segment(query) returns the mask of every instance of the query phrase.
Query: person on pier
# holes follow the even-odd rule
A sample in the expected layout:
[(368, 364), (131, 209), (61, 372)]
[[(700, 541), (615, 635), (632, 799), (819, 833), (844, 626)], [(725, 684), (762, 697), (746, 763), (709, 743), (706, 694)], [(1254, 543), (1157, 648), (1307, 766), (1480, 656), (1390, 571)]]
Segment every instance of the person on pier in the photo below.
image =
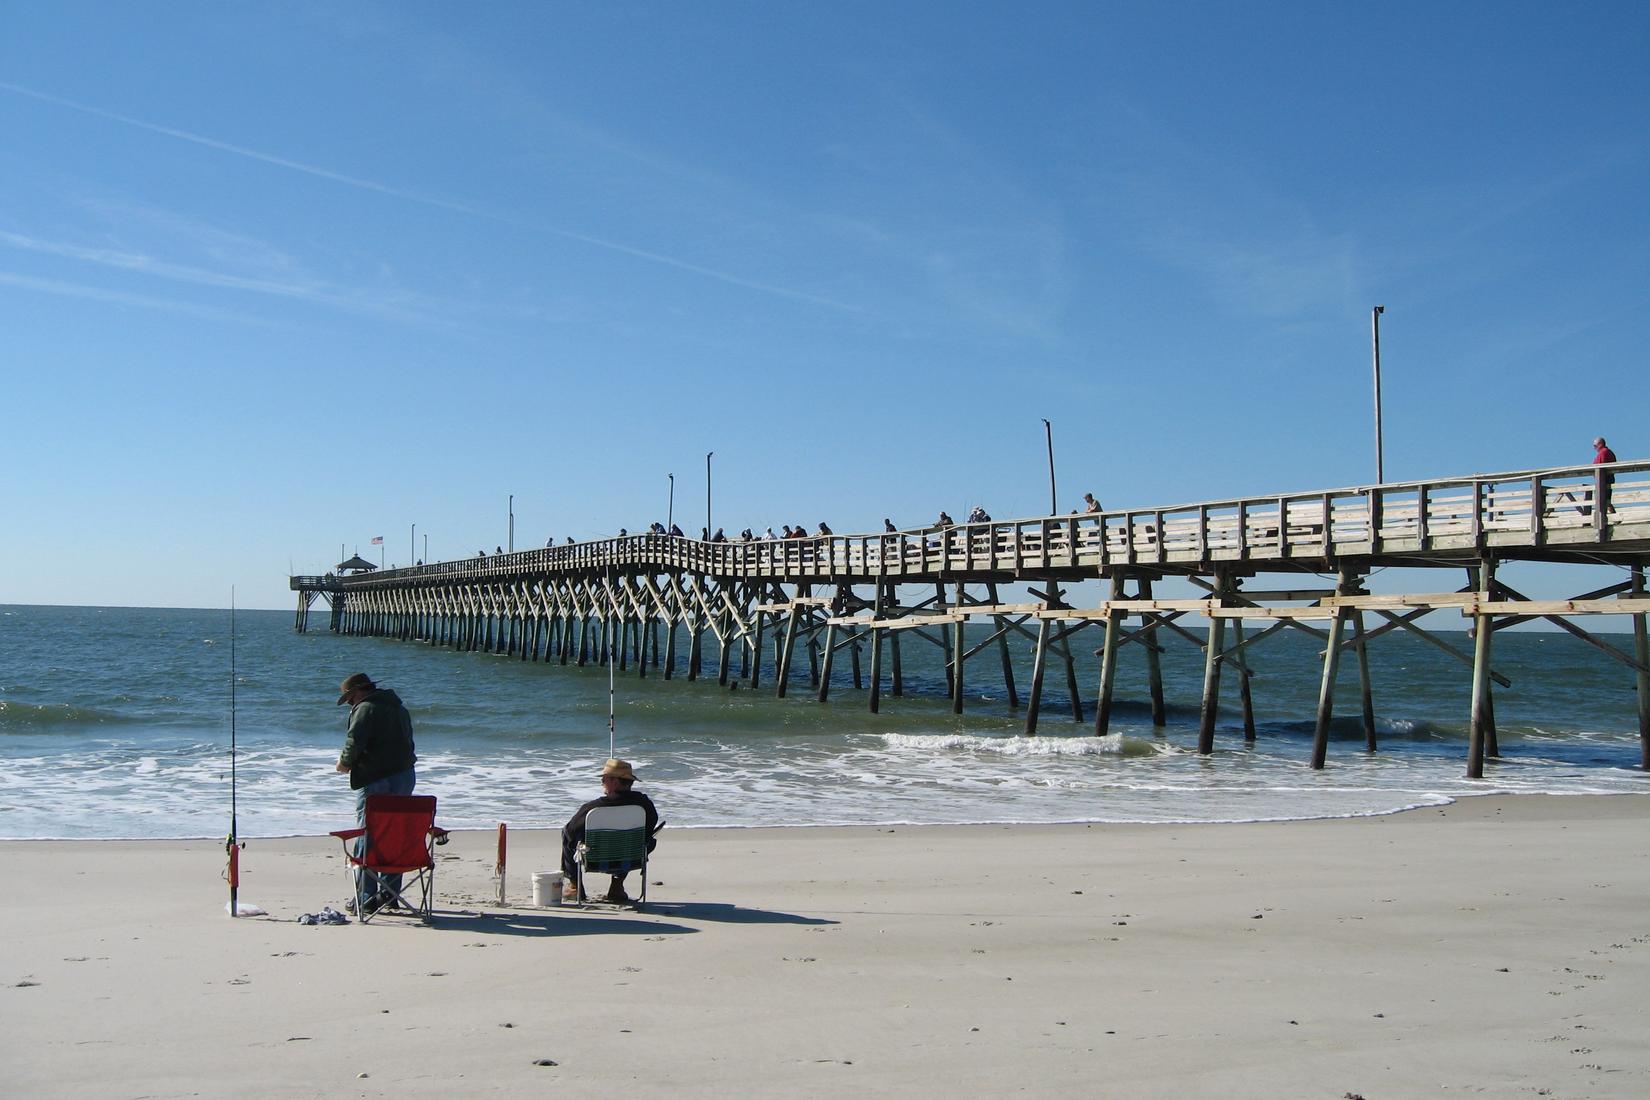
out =
[(682, 529), (677, 525), (672, 522), (668, 534), (673, 537), (685, 537)]
[(825, 522), (821, 521), (818, 525), (818, 530), (817, 534), (820, 536), (830, 536), (834, 534), (832, 530)]
[[(633, 790), (635, 776), (631, 763), (612, 757), (604, 762), (600, 775), (603, 796), (581, 805), (562, 830), (562, 869), (565, 875), (564, 896), (566, 900), (578, 901), (577, 870), (577, 850), (585, 835), (585, 820), (591, 810), (600, 807), (637, 805), (644, 809), (647, 834), (647, 849), (650, 854), (656, 846), (655, 834), (659, 827), (658, 813), (651, 799), (644, 793)], [(629, 904), (631, 900), (624, 889), (625, 874), (613, 875), (605, 900), (617, 904)]]
[[(1612, 471), (1601, 471), (1598, 476), (1598, 487), (1601, 509), (1607, 512), (1610, 507), (1610, 499), (1614, 476)], [(1617, 462), (1617, 457), (1611, 448), (1609, 448), (1604, 437), (1600, 436), (1592, 440), (1595, 453), (1592, 464), (1599, 465)], [(1592, 508), (1583, 508), (1583, 515), (1591, 514)]]
[(1086, 513), (1099, 513), (1103, 510), (1101, 504), (1097, 500), (1092, 492), (1085, 492), (1083, 499), (1084, 504), (1083, 511)]

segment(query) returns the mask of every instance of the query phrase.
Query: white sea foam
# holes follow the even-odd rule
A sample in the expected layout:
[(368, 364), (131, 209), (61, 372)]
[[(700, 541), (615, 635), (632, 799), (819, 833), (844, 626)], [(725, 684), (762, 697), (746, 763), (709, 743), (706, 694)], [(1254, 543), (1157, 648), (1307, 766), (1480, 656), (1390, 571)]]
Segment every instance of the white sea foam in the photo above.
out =
[[(1650, 777), (1628, 767), (1585, 767), (1546, 755), (1543, 737), (1491, 767), (1489, 783), (1465, 780), (1458, 757), (1334, 751), (1327, 769), (1314, 773), (1293, 744), (1249, 747), (1224, 734), (1211, 760), (1163, 738), (1017, 737), (935, 732), (720, 741), (707, 737), (642, 741), (625, 750), (676, 827), (989, 822), (1251, 821), (1370, 815), (1487, 792), (1607, 793), (1650, 790)], [(227, 830), (230, 761), (222, 745), (197, 739), (107, 738), (76, 743), (70, 769), (57, 751), (13, 755), (0, 770), (0, 836), (214, 836)], [(606, 744), (575, 751), (515, 739), (501, 746), (423, 751), (418, 790), (439, 796), (443, 823), (453, 827), (557, 827), (576, 804), (592, 796)], [(241, 832), (250, 836), (320, 834), (351, 822), (354, 798), (333, 768), (337, 745), (330, 738), (307, 744), (244, 741), (235, 762)]]
[[(1115, 755), (1125, 752), (1123, 735), (1090, 738), (1026, 737), (995, 737), (961, 734), (883, 734), (884, 743), (892, 750), (957, 750), (1005, 756), (1064, 756)], [(1144, 741), (1136, 744), (1150, 745)]]

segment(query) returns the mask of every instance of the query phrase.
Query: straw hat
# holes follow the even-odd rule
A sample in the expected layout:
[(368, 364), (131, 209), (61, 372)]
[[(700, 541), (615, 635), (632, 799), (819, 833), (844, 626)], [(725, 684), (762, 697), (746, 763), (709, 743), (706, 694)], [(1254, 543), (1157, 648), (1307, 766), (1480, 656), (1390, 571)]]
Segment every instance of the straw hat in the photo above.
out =
[(613, 777), (621, 780), (634, 781), (635, 777), (630, 763), (620, 759), (608, 759), (604, 764), (601, 771), (601, 778)]

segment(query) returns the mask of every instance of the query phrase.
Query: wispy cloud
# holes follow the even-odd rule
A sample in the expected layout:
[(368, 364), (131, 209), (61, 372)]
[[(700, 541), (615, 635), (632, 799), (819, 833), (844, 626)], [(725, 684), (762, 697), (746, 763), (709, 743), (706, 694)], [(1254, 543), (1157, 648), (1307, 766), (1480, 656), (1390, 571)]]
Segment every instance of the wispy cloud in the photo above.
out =
[(326, 297), (317, 286), (272, 281), (174, 263), (143, 254), (121, 250), (43, 240), (0, 229), (0, 245), (19, 250), (55, 256), (61, 258), (193, 284), (241, 290), (314, 301), (325, 301)]
[(95, 214), (111, 227), (118, 227), (122, 234), (147, 231), (177, 248), (200, 257), (203, 262), (245, 274), (255, 272), (271, 280), (306, 281), (303, 263), (288, 250), (258, 237), (225, 229), (220, 225), (164, 207), (130, 198), (95, 194), (76, 197), (77, 207)]
[(1160, 261), (1193, 275), (1221, 300), (1239, 312), (1280, 319), (1292, 319), (1313, 313), (1324, 302), (1340, 303), (1352, 299), (1361, 282), (1357, 243), (1350, 235), (1318, 233), (1307, 228), (1266, 240), (1243, 239), (1230, 230), (1216, 226), (1190, 224), (1184, 219), (1160, 219), (1142, 247)]
[(1193, 278), (1217, 302), (1232, 313), (1291, 320), (1314, 313), (1327, 304), (1341, 307), (1355, 298), (1366, 277), (1363, 241), (1344, 228), (1326, 229), (1290, 191), (1271, 178), (1267, 166), (1187, 140), (1174, 127), (1140, 105), (1113, 98), (1095, 141), (1109, 150), (1109, 163), (1123, 166), (1098, 177), (1091, 206), (1103, 232), (1118, 235), (1142, 255)]
[(266, 321), (245, 315), (188, 302), (51, 279), (0, 271), (0, 284), (51, 295), (97, 301), (112, 304), (184, 314), (214, 320), (266, 326)]
[(316, 281), (286, 281), (240, 274), (179, 263), (128, 250), (44, 240), (0, 228), (0, 246), (185, 284), (255, 293), (307, 302), (353, 312), (372, 314), (407, 322), (436, 323), (428, 303), (419, 303), (407, 295), (371, 297), (355, 291), (347, 291)]
[(872, 76), (880, 105), (893, 104), (852, 137), (826, 147), (823, 155), (844, 168), (845, 189), (835, 197), (842, 214), (817, 216), (816, 223), (832, 238), (872, 255), (878, 268), (894, 267), (910, 273), (910, 288), (928, 298), (928, 310), (906, 308), (905, 315), (929, 311), (951, 332), (963, 329), (1015, 341), (1058, 342), (1070, 295), (1070, 252), (1063, 210), (1020, 171), (964, 137), (961, 131), (880, 77)]
[(838, 310), (860, 312), (859, 307), (808, 292), (748, 278), (644, 248), (540, 222), (500, 214), (481, 207), (375, 181), (152, 122), (0, 80), (0, 90), (195, 145), (358, 190), (379, 194), (398, 200), (562, 238), (752, 290)]

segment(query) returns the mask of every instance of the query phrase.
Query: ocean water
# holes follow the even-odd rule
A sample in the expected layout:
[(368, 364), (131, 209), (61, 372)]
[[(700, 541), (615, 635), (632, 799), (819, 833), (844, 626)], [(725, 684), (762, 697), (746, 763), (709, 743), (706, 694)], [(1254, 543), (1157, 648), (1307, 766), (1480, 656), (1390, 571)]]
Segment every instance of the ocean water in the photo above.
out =
[[(1131, 646), (1120, 661), (1111, 737), (1091, 736), (1098, 630), (1076, 637), (1085, 722), (1073, 722), (1062, 664), (1050, 668), (1038, 737), (1022, 736), (1023, 716), (1007, 706), (997, 657), (987, 651), (969, 662), (967, 714), (951, 715), (939, 649), (908, 634), (903, 649), (906, 693), (871, 715), (840, 652), (829, 704), (817, 704), (800, 665), (790, 699), (776, 699), (770, 674), (758, 692), (628, 671), (616, 677), (616, 743), (674, 827), (997, 822), (1241, 821), (1367, 815), (1496, 792), (1614, 793), (1650, 791), (1650, 776), (1640, 770), (1632, 672), (1565, 634), (1508, 632), (1497, 637), (1496, 667), (1514, 682), (1495, 696), (1502, 754), (1480, 782), (1464, 779), (1469, 668), (1412, 637), (1387, 635), (1370, 647), (1380, 751), (1364, 751), (1354, 660), (1344, 660), (1327, 769), (1308, 768), (1319, 671), (1316, 640), (1285, 631), (1250, 650), (1258, 741), (1244, 744), (1232, 674), (1223, 679), (1223, 709), (1213, 756), (1195, 753), (1202, 656), (1189, 642), (1169, 637), (1163, 661), (1169, 725), (1151, 726), (1142, 654)], [(347, 780), (333, 771), (348, 712), (334, 704), (338, 682), (358, 669), (400, 692), (414, 716), (421, 792), (439, 796), (441, 821), (450, 827), (552, 827), (599, 790), (594, 776), (608, 752), (608, 670), (575, 668), (396, 641), (293, 631), (291, 612), (239, 612), (235, 618), (233, 726), (239, 827), (243, 836), (316, 835), (353, 823)], [(214, 837), (228, 832), (231, 796), (231, 637), (228, 611), (0, 606), (0, 837)], [(1011, 644), (1021, 694), (1029, 685), (1029, 642)]]

